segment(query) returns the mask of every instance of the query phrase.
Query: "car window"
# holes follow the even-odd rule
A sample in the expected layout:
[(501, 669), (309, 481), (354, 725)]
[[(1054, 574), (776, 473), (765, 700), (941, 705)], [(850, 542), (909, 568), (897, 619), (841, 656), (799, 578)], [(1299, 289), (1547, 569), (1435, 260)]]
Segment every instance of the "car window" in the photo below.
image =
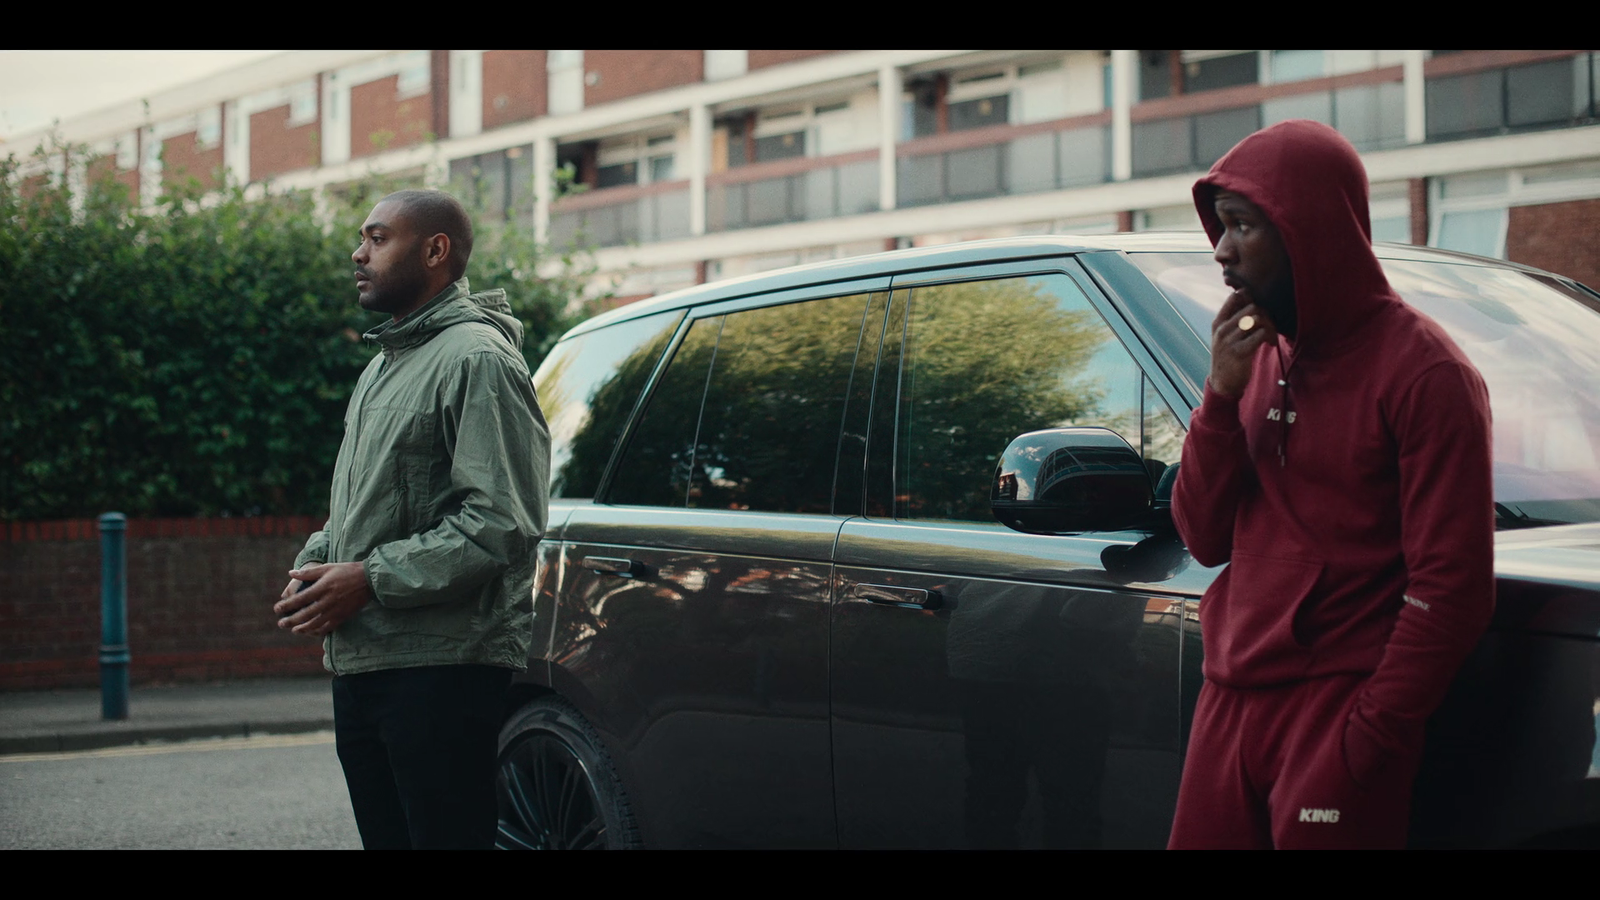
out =
[(868, 300), (867, 295), (853, 295), (743, 311), (696, 321), (668, 366), (621, 461), (610, 501), (616, 503), (802, 513), (831, 512), (839, 434)]
[(1146, 377), (1143, 382), (1142, 411), (1142, 437), (1141, 454), (1151, 475), (1153, 485), (1157, 484), (1167, 468), (1179, 462), (1186, 433), (1185, 425), (1161, 397), (1153, 383)]
[[(895, 425), (894, 518), (992, 523), (989, 486), (1000, 454), (1013, 438), (1025, 432), (1054, 427), (1090, 425), (1113, 429), (1137, 449), (1144, 447), (1143, 422), (1146, 417), (1143, 373), (1075, 283), (1064, 275), (1056, 274), (916, 287), (908, 291), (898, 384), (899, 402)], [(1159, 409), (1150, 408), (1150, 417), (1160, 422)]]
[[(1600, 402), (1593, 389), (1600, 381), (1600, 316), (1593, 297), (1573, 291), (1557, 282), (1493, 265), (1381, 259), (1390, 283), (1405, 301), (1437, 321), (1460, 346), (1484, 378), (1489, 390), (1494, 433), (1494, 489), (1501, 527), (1600, 521)], [(1200, 336), (1209, 334), (1211, 320), (1229, 293), (1209, 253), (1134, 253), (1128, 258), (1145, 271)]]
[(539, 403), (545, 415), (551, 438), (551, 498), (592, 499), (606, 465), (651, 371), (656, 365), (683, 313), (675, 311), (628, 321), (586, 333), (557, 344), (534, 377)]
[(863, 294), (747, 311), (726, 316), (710, 378), (696, 443), (688, 506), (705, 508), (824, 513), (831, 512), (835, 458), (841, 421), (867, 302)]
[(695, 436), (705, 390), (705, 385), (723, 323), (721, 316), (696, 320), (678, 347), (652, 391), (648, 403), (621, 456), (606, 502), (633, 505), (683, 507), (686, 503)]

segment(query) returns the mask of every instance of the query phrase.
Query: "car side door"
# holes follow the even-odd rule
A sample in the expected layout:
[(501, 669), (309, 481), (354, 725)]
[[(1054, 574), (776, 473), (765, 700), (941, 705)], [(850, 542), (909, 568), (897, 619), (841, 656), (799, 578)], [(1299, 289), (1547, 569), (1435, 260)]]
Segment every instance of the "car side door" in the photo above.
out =
[[(1069, 536), (1023, 535), (993, 522), (987, 502), (996, 459), (1013, 436), (1062, 425), (1098, 425), (1118, 431), (1141, 453), (1153, 475), (1177, 459), (1185, 431), (1143, 366), (1150, 358), (1071, 259), (1017, 263), (898, 278), (886, 308), (868, 413), (844, 428), (862, 433), (860, 515), (843, 524), (835, 556), (832, 627), (832, 718), (836, 802), (841, 846), (862, 848), (1141, 847), (1163, 846), (1175, 801), (1181, 750), (1180, 671), (1188, 557), (1171, 532), (1137, 531)], [(850, 458), (841, 454), (841, 484)]]
[(611, 749), (647, 847), (834, 847), (836, 843), (833, 815), (827, 657), (831, 554), (841, 520), (832, 510), (834, 459), (866, 309), (884, 279), (716, 304), (691, 310), (594, 503), (573, 509), (563, 537), (563, 610), (552, 647), (552, 680), (587, 712)]

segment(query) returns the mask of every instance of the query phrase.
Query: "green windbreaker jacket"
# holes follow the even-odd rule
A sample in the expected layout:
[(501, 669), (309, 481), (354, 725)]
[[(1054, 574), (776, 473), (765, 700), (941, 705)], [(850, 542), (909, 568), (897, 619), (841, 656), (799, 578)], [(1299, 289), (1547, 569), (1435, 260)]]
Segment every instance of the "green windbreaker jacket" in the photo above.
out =
[(401, 321), (387, 323), (364, 335), (383, 349), (365, 369), (350, 400), (332, 484), (329, 521), (296, 558), (296, 568), (313, 563), (364, 561), (374, 600), (324, 639), (324, 665), (337, 674), (443, 664), (481, 664), (524, 669), (533, 628), (531, 590), (535, 548), (547, 521), (549, 435), (520, 347), (522, 331), (501, 290), (470, 295), (465, 277)]

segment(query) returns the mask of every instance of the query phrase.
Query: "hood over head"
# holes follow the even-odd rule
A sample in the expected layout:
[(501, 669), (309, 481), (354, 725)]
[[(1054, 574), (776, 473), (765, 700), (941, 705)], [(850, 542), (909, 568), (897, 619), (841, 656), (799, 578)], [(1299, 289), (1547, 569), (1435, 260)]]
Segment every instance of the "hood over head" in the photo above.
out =
[(1214, 247), (1224, 231), (1213, 204), (1219, 189), (1241, 195), (1259, 207), (1279, 230), (1291, 262), (1298, 315), (1297, 355), (1340, 343), (1385, 304), (1398, 302), (1372, 250), (1368, 184), (1365, 169), (1354, 147), (1331, 126), (1308, 120), (1288, 120), (1249, 135), (1218, 161), (1192, 189), (1197, 211)]
[(503, 289), (495, 289), (471, 294), (467, 278), (463, 277), (453, 283), (433, 299), (397, 322), (386, 322), (363, 335), (366, 339), (375, 341), (388, 349), (405, 349), (425, 342), (446, 328), (465, 322), (479, 322), (490, 325), (502, 333), (512, 346), (520, 350), (523, 336), (522, 323), (513, 314)]

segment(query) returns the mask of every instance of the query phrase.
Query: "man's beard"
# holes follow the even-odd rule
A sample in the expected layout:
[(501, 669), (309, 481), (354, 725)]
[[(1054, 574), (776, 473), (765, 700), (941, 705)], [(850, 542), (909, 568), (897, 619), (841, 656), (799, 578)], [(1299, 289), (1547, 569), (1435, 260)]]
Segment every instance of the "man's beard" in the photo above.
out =
[(359, 266), (357, 271), (365, 274), (370, 286), (367, 293), (359, 297), (360, 306), (370, 311), (393, 314), (399, 310), (406, 309), (419, 301), (418, 294), (422, 291), (425, 281), (426, 271), (420, 258), (408, 255), (404, 266), (393, 268), (381, 275)]

